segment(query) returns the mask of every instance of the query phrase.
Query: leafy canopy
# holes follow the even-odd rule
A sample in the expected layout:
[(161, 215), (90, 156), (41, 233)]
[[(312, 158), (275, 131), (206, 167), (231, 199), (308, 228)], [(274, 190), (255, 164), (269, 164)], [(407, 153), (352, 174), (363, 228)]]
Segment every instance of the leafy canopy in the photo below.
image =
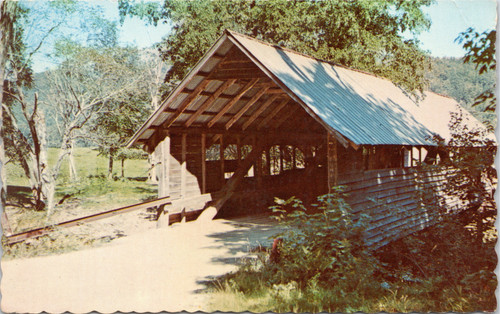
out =
[[(472, 28), (468, 28), (467, 30), (459, 35), (456, 40), (463, 45), (463, 47), (466, 51), (464, 58), (464, 63), (469, 63), (474, 64), (480, 75), (491, 71), (495, 73), (496, 67), (496, 45), (495, 47), (496, 39), (496, 30), (490, 30), (479, 33)], [(494, 88), (494, 86), (477, 96), (475, 101), (474, 106), (486, 104), (485, 111), (489, 111), (494, 112), (496, 107), (496, 98)]]
[(432, 0), (421, 0), (407, 1), (403, 0), (329, 1), (304, 1), (262, 0), (244, 1), (203, 0), (197, 1), (167, 0), (161, 6), (157, 3), (132, 3), (126, 0), (120, 0), (119, 7), (121, 16), (131, 15), (140, 17), (154, 24), (161, 22), (172, 24), (172, 31), (159, 46), (163, 58), (173, 65), (165, 79), (170, 82), (182, 79), (207, 50), (225, 30), (229, 29), (319, 58), (387, 77), (409, 91), (423, 90), (424, 84), (423, 74), (426, 68), (427, 60), (416, 39), (405, 39), (401, 33), (416, 35), (430, 26), (430, 22), (422, 11), (423, 7), (429, 5)]

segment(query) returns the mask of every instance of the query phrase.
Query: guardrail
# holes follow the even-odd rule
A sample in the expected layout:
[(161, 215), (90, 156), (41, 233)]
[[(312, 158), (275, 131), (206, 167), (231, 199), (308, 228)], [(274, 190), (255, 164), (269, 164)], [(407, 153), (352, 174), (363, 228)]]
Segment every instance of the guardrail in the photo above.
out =
[(170, 197), (168, 196), (140, 203), (126, 206), (83, 217), (59, 223), (52, 225), (30, 230), (14, 234), (9, 234), (10, 227), (6, 216), (2, 215), (2, 224), (6, 239), (5, 244), (9, 245), (23, 241), (27, 239), (42, 236), (60, 228), (67, 228), (102, 219), (125, 213), (132, 211), (166, 205), (171, 205)]

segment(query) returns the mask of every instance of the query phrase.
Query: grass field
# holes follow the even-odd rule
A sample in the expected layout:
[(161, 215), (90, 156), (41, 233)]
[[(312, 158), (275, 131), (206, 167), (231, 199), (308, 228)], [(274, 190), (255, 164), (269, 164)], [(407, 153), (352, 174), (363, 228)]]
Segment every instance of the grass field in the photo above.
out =
[[(91, 148), (76, 148), (74, 154), (75, 162), (79, 178), (106, 176), (108, 171), (108, 159), (104, 156), (98, 156), (98, 152)], [(146, 160), (125, 160), (125, 176), (128, 178), (134, 178), (147, 177), (148, 173), (148, 164)], [(29, 182), (20, 166), (9, 162), (6, 166), (8, 185), (23, 186), (28, 186)], [(69, 168), (67, 160), (64, 160), (58, 180), (59, 184), (69, 183)], [(60, 150), (56, 148), (49, 148), (48, 154), (49, 160), (49, 165), (53, 166)], [(115, 160), (113, 176), (121, 176), (121, 163)]]
[[(104, 156), (100, 156), (97, 151), (90, 148), (76, 148), (74, 154), (77, 170), (78, 180), (71, 181), (69, 177), (69, 169), (67, 160), (64, 161), (60, 174), (57, 180), (56, 195), (56, 204), (64, 198), (63, 203), (58, 205), (51, 217), (46, 217), (46, 212), (33, 210), (31, 200), (31, 192), (29, 188), (29, 182), (20, 166), (9, 162), (6, 167), (8, 184), (7, 199), (7, 213), (12, 228), (16, 231), (26, 230), (45, 225), (63, 221), (67, 219), (86, 215), (126, 205), (138, 203), (156, 197), (157, 193), (157, 186), (147, 182), (148, 166), (147, 160), (126, 160), (124, 170), (125, 177), (121, 178), (121, 162), (115, 162), (114, 179), (107, 179), (108, 165), (108, 159)], [(59, 149), (49, 149), (49, 166), (54, 165)]]

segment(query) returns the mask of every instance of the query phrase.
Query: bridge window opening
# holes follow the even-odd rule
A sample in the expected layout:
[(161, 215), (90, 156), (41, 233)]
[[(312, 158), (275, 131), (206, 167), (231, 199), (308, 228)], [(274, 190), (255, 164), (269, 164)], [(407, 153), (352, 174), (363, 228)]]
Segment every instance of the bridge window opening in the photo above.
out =
[(270, 174), (273, 175), (279, 175), (281, 172), (281, 162), (280, 164), (281, 158), (281, 151), (279, 145), (275, 145), (270, 148)]
[(220, 144), (213, 144), (213, 145), (206, 149), (205, 160), (206, 161), (216, 161), (220, 160)]
[(252, 145), (243, 145), (240, 150), (241, 150), (241, 157), (242, 161), (244, 159), (251, 153), (252, 149)]
[(224, 159), (227, 160), (237, 160), (238, 158), (238, 149), (236, 144), (230, 144), (226, 146), (224, 150)]
[(295, 168), (300, 169), (304, 169), (305, 167), (305, 160), (303, 152), (298, 148), (296, 147), (294, 148), (295, 154)]
[(284, 145), (286, 146), (283, 146), (281, 151), (282, 155), (281, 158), (282, 156), (283, 163), (282, 161), (283, 167), (283, 171), (290, 170), (291, 170), (294, 168), (293, 161), (294, 163), (293, 156), (293, 147), (289, 145)]

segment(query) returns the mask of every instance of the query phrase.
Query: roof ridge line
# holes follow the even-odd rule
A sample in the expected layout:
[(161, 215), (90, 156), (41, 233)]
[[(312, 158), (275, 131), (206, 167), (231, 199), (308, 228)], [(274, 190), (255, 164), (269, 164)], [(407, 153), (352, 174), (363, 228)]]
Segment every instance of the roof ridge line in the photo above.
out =
[(237, 35), (248, 39), (265, 45), (271, 47), (279, 49), (314, 60), (319, 62), (326, 63), (330, 65), (335, 66), (364, 74), (373, 76), (377, 78), (383, 79), (395, 84), (393, 81), (386, 77), (377, 74), (354, 68), (344, 65), (331, 61), (323, 59), (318, 58), (292, 49), (275, 44), (272, 44), (263, 40), (255, 38), (245, 34), (234, 31), (229, 29), (225, 29), (224, 33), (225, 32), (232, 36)]

